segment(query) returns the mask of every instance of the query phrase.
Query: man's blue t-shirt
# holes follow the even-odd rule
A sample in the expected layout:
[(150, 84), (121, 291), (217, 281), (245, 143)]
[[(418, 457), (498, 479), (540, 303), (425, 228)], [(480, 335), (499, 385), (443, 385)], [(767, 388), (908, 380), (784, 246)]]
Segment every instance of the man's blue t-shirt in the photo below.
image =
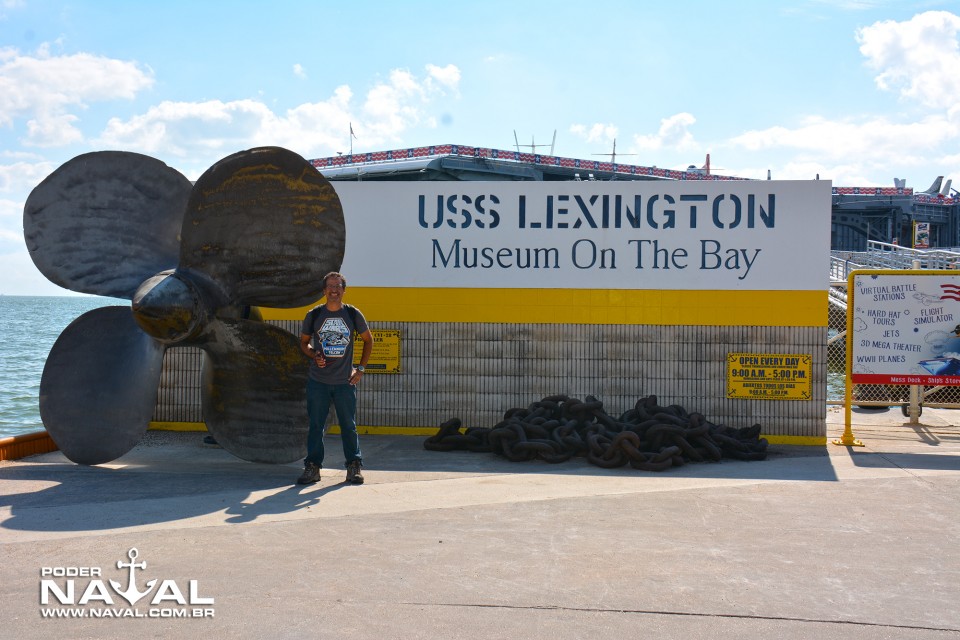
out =
[(363, 333), (369, 329), (362, 313), (354, 307), (352, 314), (345, 304), (337, 311), (329, 311), (324, 304), (311, 310), (306, 316), (302, 324), (301, 333), (311, 336), (311, 346), (326, 359), (326, 366), (321, 368), (316, 365), (315, 361), (311, 360), (308, 376), (313, 380), (327, 384), (348, 384), (352, 370), (355, 339), (355, 333)]

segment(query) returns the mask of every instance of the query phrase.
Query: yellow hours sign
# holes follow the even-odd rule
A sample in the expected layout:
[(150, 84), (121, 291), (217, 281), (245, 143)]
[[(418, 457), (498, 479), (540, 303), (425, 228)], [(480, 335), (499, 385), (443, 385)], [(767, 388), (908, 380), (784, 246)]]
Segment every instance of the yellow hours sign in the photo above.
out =
[(747, 353), (727, 353), (727, 397), (760, 400), (810, 400), (812, 396), (812, 356), (808, 354), (769, 354)]

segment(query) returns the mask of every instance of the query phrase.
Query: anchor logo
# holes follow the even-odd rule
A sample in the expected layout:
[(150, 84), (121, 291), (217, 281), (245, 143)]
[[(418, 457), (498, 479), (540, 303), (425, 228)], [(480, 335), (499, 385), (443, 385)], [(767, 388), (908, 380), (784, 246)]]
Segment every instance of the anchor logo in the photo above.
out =
[(135, 562), (139, 554), (137, 548), (132, 548), (127, 552), (130, 562), (126, 563), (118, 560), (117, 565), (118, 570), (126, 566), (129, 570), (127, 588), (123, 591), (119, 582), (110, 579), (110, 583), (114, 590), (128, 602), (131, 606), (136, 604), (140, 599), (149, 594), (157, 580), (153, 579), (146, 583), (146, 591), (141, 592), (135, 587), (134, 572), (134, 568), (146, 569), (146, 564), (145, 560), (139, 563)]

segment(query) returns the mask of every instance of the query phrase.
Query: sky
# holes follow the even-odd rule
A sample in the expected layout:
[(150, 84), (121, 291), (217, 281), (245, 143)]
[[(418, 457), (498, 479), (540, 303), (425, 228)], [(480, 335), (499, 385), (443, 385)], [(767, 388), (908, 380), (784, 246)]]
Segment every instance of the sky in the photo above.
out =
[(658, 2), (610, 0), (594, 4), (562, 0), (326, 1), (72, 1), (0, 0), (0, 295), (67, 295), (35, 269), (23, 241), (23, 205), (32, 189), (64, 162), (89, 151), (120, 150), (150, 154), (194, 180), (218, 159), (244, 149), (266, 145), (287, 147), (308, 159), (349, 153), (449, 143), (512, 150), (517, 142), (564, 157), (601, 159), (616, 146), (618, 162), (679, 169), (702, 164), (709, 152), (712, 172), (757, 179), (825, 179), (837, 186), (893, 186), (895, 177), (917, 190), (927, 189), (937, 176), (960, 179), (960, 1), (819, 0)]

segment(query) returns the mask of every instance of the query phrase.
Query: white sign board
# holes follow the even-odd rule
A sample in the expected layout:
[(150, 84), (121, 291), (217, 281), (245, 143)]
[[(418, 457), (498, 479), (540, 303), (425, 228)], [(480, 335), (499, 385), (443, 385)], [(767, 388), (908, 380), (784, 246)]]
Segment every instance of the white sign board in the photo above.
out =
[(945, 275), (941, 272), (926, 272), (910, 271), (895, 274), (885, 273), (880, 274), (858, 273), (852, 277), (852, 382), (859, 384), (899, 384), (960, 385), (960, 275)]
[(800, 181), (427, 182), (334, 182), (347, 221), (347, 243), (343, 269), (352, 286), (407, 287), (718, 290), (826, 290), (828, 282), (831, 194), (830, 181)]

